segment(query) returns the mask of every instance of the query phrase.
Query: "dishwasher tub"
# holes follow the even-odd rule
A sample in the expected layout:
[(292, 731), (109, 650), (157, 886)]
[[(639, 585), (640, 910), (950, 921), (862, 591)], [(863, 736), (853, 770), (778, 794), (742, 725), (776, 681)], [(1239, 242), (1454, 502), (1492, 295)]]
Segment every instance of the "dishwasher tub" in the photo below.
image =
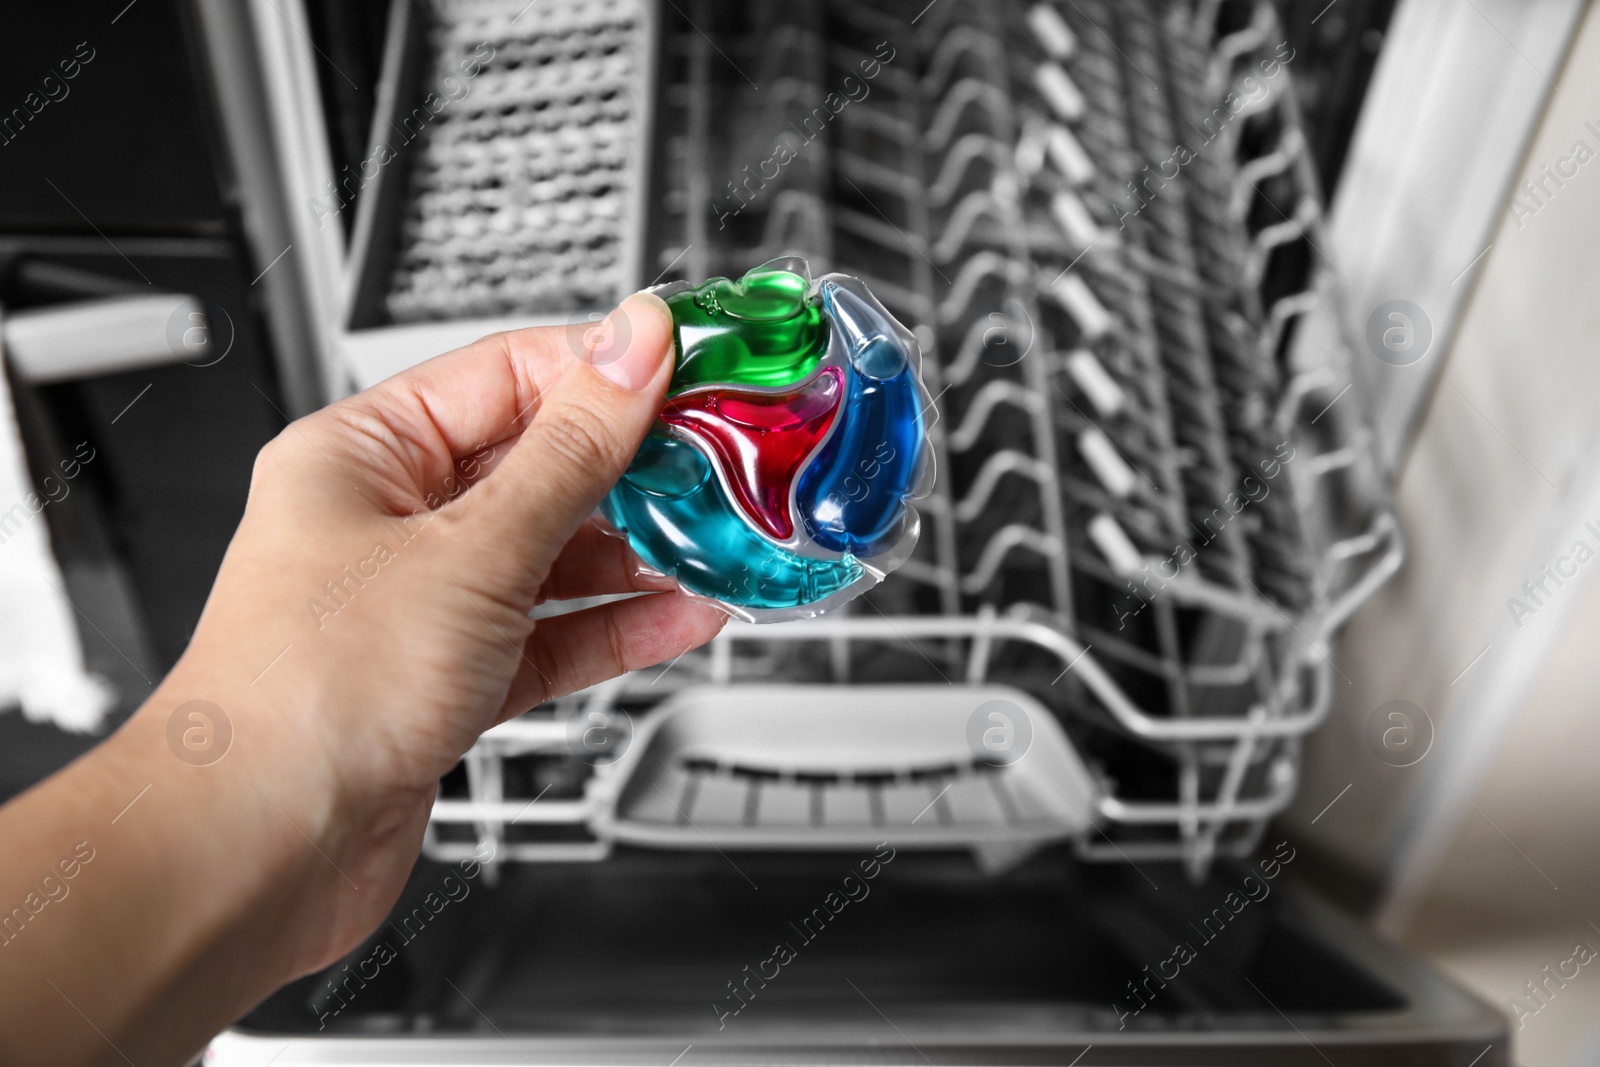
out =
[[(1172, 864), (1082, 865), (1061, 847), (1046, 849), (1000, 878), (983, 874), (967, 855), (867, 848), (837, 853), (675, 853), (619, 847), (605, 864), (507, 866), (495, 887), (453, 865), (421, 862), (393, 919), (342, 965), (284, 988), (213, 1045), (208, 1064), (385, 1064), (573, 1064), (702, 1067), (724, 1064), (1082, 1065), (1333, 1064), (1503, 1067), (1508, 1061), (1506, 1023), (1495, 1011), (1288, 884), (1293, 847), (1276, 850), (1287, 862), (1269, 871), (1222, 863), (1198, 886)], [(452, 901), (426, 922), (404, 919), (451, 878)], [(1180, 941), (1193, 950), (1181, 966), (1173, 956)]]

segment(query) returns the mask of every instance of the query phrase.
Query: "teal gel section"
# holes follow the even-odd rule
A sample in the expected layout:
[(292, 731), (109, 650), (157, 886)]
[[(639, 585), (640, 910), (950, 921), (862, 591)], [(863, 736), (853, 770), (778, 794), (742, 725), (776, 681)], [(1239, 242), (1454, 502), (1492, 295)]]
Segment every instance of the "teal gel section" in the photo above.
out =
[(642, 445), (627, 473), (602, 502), (602, 515), (619, 531), (625, 534), (635, 552), (653, 569), (672, 576), (689, 591), (733, 605), (755, 609), (789, 608), (812, 603), (850, 586), (864, 575), (862, 565), (850, 555), (838, 560), (808, 559), (773, 545), (755, 532), (731, 509), (706, 460), (693, 446), (653, 432)]

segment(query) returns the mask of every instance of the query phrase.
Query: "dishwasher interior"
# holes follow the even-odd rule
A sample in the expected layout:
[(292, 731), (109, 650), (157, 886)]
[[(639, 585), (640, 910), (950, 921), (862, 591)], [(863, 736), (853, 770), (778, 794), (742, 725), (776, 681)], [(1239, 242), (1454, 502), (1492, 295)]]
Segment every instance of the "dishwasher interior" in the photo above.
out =
[[(584, 322), (636, 287), (740, 273), (780, 257), (860, 276), (922, 343), (938, 477), (914, 556), (870, 595), (822, 619), (777, 626), (732, 625), (707, 648), (542, 706), (489, 732), (442, 784), (418, 868), (392, 918), (346, 959), (273, 995), (212, 1051), (292, 1043), (285, 1060), (458, 1062), (786, 1062), (1313, 1063), (1358, 1052), (1364, 1062), (1505, 1063), (1502, 1018), (1288, 885), (1297, 851), (1268, 828), (1296, 790), (1301, 739), (1321, 722), (1339, 678), (1332, 641), (1342, 621), (1397, 568), (1402, 546), (1342, 343), (1299, 336), (1303, 315), (1340, 292), (1317, 248), (1324, 179), (1296, 79), (1349, 68), (1290, 40), (1273, 5), (1242, 0), (748, 4), (706, 0), (395, 0), (388, 11), (371, 142), (405, 130), (406, 143), (364, 188), (348, 223), (352, 280), (337, 332), (350, 347), (460, 319)], [(431, 85), (449, 101), (412, 106)]]
[[(391, 1055), (404, 1062), (485, 1062), (440, 1050), (535, 1061), (666, 1063), (692, 1046), (683, 1061), (1070, 1063), (1092, 1044), (1091, 1063), (1321, 1063), (1304, 1036), (1370, 1063), (1463, 1063), (1497, 1040), (1503, 1023), (1478, 1003), (1320, 907), (1273, 893), (1245, 907), (1225, 929), (1209, 919), (1212, 942), (1190, 928), (1243, 882), (1236, 869), (1198, 886), (1159, 867), (1081, 865), (1059, 850), (1042, 854), (998, 879), (947, 855), (903, 852), (687, 854), (623, 848), (604, 864), (512, 867), (494, 886), (464, 877), (459, 868), (424, 862), (387, 928), (338, 968), (302, 980), (269, 1000), (236, 1031), (240, 1047), (290, 1051), (283, 1062), (368, 1062), (362, 1055)], [(825, 923), (813, 915), (873, 855), (893, 857)], [(1195, 955), (1170, 982), (1150, 978), (1182, 941)], [(424, 924), (429, 891), (455, 898)]]

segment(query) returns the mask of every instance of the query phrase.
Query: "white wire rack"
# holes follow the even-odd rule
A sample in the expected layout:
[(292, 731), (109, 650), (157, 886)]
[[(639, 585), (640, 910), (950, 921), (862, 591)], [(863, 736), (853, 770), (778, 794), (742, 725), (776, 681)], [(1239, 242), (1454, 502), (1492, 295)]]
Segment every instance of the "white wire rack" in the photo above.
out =
[[(650, 223), (663, 271), (698, 279), (790, 253), (856, 274), (918, 333), (939, 415), (931, 432), (940, 474), (917, 555), (852, 613), (775, 627), (731, 626), (707, 649), (536, 710), (485, 735), (437, 803), (424, 848), (437, 859), (455, 859), (488, 842), (498, 862), (602, 859), (613, 845), (614, 806), (627, 766), (589, 766), (571, 740), (574, 723), (607, 736), (685, 687), (778, 681), (835, 686), (839, 701), (869, 716), (883, 684), (1015, 685), (1058, 717), (1087, 767), (1089, 823), (1072, 830), (1085, 860), (1181, 860), (1196, 877), (1219, 855), (1246, 855), (1298, 784), (1299, 739), (1319, 725), (1330, 704), (1334, 631), (1398, 567), (1401, 545), (1361, 413), (1346, 399), (1347, 352), (1292, 366), (1285, 354), (1297, 320), (1338, 282), (1317, 257), (1320, 197), (1293, 96), (1292, 63), (1267, 2), (990, 5), (830, 4), (819, 12), (751, 10), (700, 0), (663, 25), (661, 216)], [(751, 184), (736, 164), (773, 157), (775, 137), (791, 149), (778, 177)], [(851, 99), (823, 121), (815, 108), (836, 90)]]

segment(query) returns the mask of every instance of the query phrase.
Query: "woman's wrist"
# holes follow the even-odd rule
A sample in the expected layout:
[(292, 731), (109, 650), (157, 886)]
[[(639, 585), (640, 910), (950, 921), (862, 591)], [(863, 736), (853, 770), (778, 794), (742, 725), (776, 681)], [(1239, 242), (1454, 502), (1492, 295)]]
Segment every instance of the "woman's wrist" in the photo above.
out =
[[(8, 840), (8, 872), (0, 872), (0, 892), (25, 913), (0, 951), (0, 1034), (0, 1049), (26, 1063), (28, 1053), (69, 1063), (92, 1058), (110, 1042), (137, 1061), (177, 1061), (275, 987), (319, 962), (320, 936), (352, 891), (322, 853), (334, 817), (330, 791), (314, 786), (316, 760), (284, 758), (288, 740), (258, 727), (268, 721), (242, 692), (220, 689), (191, 664), (176, 670), (110, 740), (4, 809), (0, 837)], [(6, 1045), (31, 1033), (73, 1034), (82, 1039), (82, 1056)], [(225, 721), (201, 722), (195, 700), (233, 707)], [(179, 1028), (161, 1005), (185, 1004), (185, 1023)], [(65, 946), (85, 943), (103, 946), (92, 958)]]
[[(381, 718), (396, 709), (369, 705), (363, 695), (325, 684), (335, 674), (315, 641), (297, 640), (276, 659), (257, 649), (263, 667), (238, 662), (237, 650), (256, 644), (229, 627), (212, 628), (203, 623), (189, 650), (136, 715), (140, 750), (174, 780), (215, 803), (228, 805), (234, 822), (252, 816), (278, 836), (255, 877), (265, 879), (282, 870), (281, 884), (269, 890), (274, 907), (300, 910), (279, 928), (274, 949), (285, 949), (285, 964), (272, 972), (277, 984), (327, 964), (349, 947), (353, 931), (365, 932), (392, 902), (391, 884), (402, 884), (419, 848), (437, 777), (418, 790), (375, 773), (371, 759), (371, 738), (381, 734)], [(246, 846), (226, 836), (227, 820), (219, 820), (217, 847), (221, 854)], [(351, 737), (352, 723), (363, 727)]]
[[(188, 855), (191, 869), (168, 875), (181, 895), (191, 879), (205, 886), (210, 901), (196, 912), (218, 929), (232, 929), (247, 942), (257, 940), (247, 934), (265, 913), (286, 906), (312, 913), (334, 911), (334, 899), (345, 886), (337, 866), (340, 793), (324, 752), (259, 689), (216, 679), (205, 663), (185, 657), (122, 729), (111, 747), (124, 789), (147, 790), (117, 822), (144, 840), (148, 855)], [(316, 924), (297, 917), (297, 922), (263, 926), (251, 966), (262, 970), (263, 992), (313, 966), (313, 947), (304, 937)]]
[[(328, 717), (320, 692), (293, 684), (301, 675), (282, 662), (247, 676), (241, 665), (219, 656), (198, 635), (191, 648), (119, 733), (121, 756), (152, 787), (146, 799), (171, 815), (172, 824), (205, 841), (196, 861), (211, 887), (229, 887), (214, 920), (238, 928), (245, 941), (254, 925), (265, 939), (250, 966), (261, 969), (263, 992), (327, 961), (326, 931), (335, 927), (341, 913), (354, 909), (362, 880), (349, 859), (359, 851), (350, 838), (357, 828), (356, 798), (345, 788), (318, 722)], [(260, 918), (275, 912), (280, 920), (260, 927)], [(156, 855), (182, 843), (162, 840)], [(158, 824), (148, 829), (164, 836), (167, 830)]]

